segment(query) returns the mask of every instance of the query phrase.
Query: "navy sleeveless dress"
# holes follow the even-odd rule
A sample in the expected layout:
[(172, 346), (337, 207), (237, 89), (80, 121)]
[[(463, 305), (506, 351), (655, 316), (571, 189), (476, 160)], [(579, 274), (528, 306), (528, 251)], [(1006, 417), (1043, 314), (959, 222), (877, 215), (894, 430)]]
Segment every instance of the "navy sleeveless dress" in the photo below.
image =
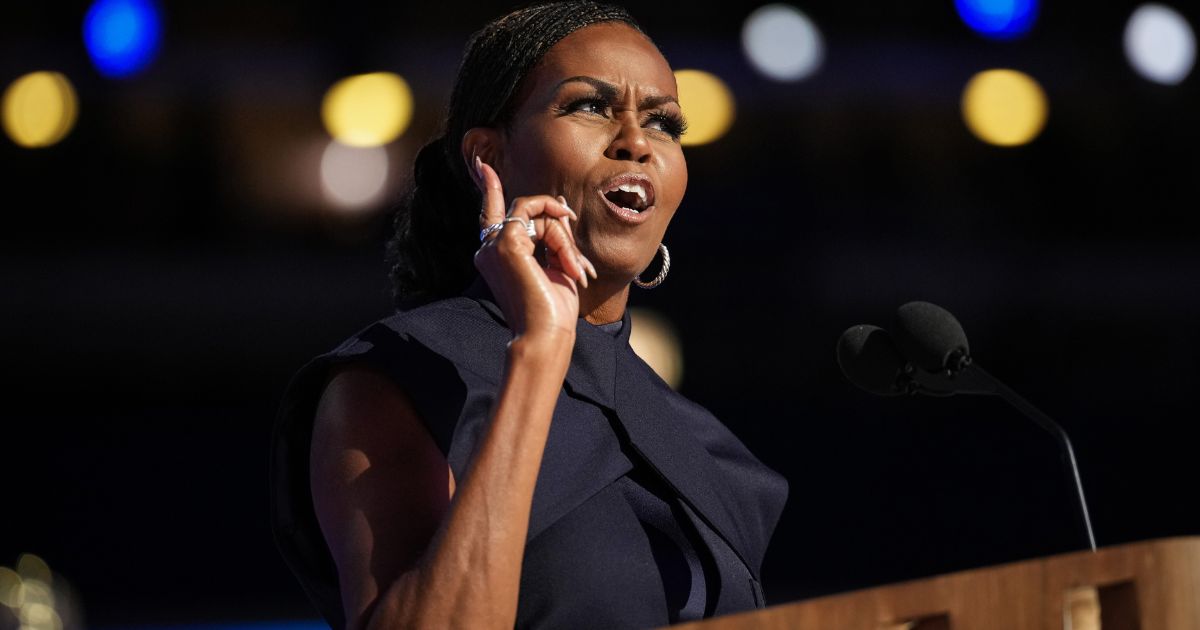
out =
[[(620, 324), (599, 328), (580, 318), (571, 362), (557, 402), (533, 498), (519, 594), (517, 626), (524, 628), (642, 628), (763, 607), (759, 573), (762, 559), (786, 498), (787, 481), (758, 461), (713, 415), (668, 387), (629, 347), (630, 321), (627, 313)], [(331, 365), (360, 361), (391, 377), (409, 396), (457, 479), (463, 477), (499, 386), (511, 333), (483, 281), (478, 281), (461, 297), (433, 303), (378, 321), (304, 367), (289, 385), (275, 426), (271, 455), (271, 517), (277, 546), (314, 604), (334, 629), (345, 626), (336, 571), (316, 520), (308, 480), (313, 415)]]

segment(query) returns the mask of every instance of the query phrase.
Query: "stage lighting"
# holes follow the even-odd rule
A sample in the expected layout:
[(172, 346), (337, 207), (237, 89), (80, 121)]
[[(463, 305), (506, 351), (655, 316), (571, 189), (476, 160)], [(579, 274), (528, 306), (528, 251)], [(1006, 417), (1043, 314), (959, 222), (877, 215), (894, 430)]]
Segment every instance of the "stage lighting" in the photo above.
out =
[(771, 4), (758, 8), (745, 20), (742, 31), (742, 46), (753, 67), (768, 78), (780, 81), (797, 81), (814, 73), (820, 66), (824, 54), (822, 37), (814, 23), (803, 13), (788, 4)]
[(17, 145), (29, 148), (47, 147), (59, 142), (70, 132), (76, 121), (78, 106), (76, 94), (69, 80), (62, 74), (55, 72), (40, 71), (24, 75), (16, 80), (6, 89), (2, 98), (3, 125), (6, 133)]
[(320, 165), (320, 176), (323, 192), (327, 200), (337, 208), (345, 210), (369, 209), (380, 201), (386, 190), (389, 171), (389, 160), (386, 150), (381, 147), (351, 147), (334, 140), (329, 143), (323, 153)]
[(1196, 51), (1195, 34), (1189, 23), (1178, 11), (1160, 4), (1145, 4), (1138, 7), (1129, 18), (1124, 33), (1124, 49), (1129, 62), (1142, 77), (1159, 84), (1172, 85), (1180, 83), (1191, 71), (1195, 61)]
[(1004, 40), (1017, 38), (1027, 33), (1031, 28), (1037, 16), (1037, 0), (955, 0), (955, 7), (961, 18), (969, 27), (985, 37)]
[(733, 122), (735, 106), (733, 95), (727, 86), (715, 75), (699, 70), (686, 69), (675, 71), (681, 109), (688, 123), (688, 130), (681, 140), (682, 145), (702, 145), (720, 138), (728, 129)]
[(630, 308), (631, 321), (630, 344), (635, 353), (640, 357), (673, 389), (678, 389), (683, 377), (683, 365), (681, 345), (672, 325), (666, 318), (648, 309), (642, 308)]
[(17, 608), (21, 602), (21, 588), (22, 582), (21, 578), (17, 572), (5, 566), (0, 566), (0, 606), (4, 606), (11, 609)]
[(323, 100), (321, 111), (322, 119), (329, 134), (335, 139), (346, 145), (356, 147), (369, 147), (387, 144), (402, 134), (410, 122), (413, 110), (413, 97), (409, 87), (402, 77), (387, 71), (352, 76), (339, 81), (329, 88)]
[(962, 98), (962, 112), (968, 128), (980, 139), (991, 144), (1001, 146), (1015, 146), (1028, 143), (1036, 137), (1045, 125), (1048, 109), (1046, 96), (1039, 84), (1031, 77), (1016, 70), (1004, 69), (994, 69), (978, 73), (970, 79), (964, 90)]
[(161, 39), (161, 18), (157, 6), (150, 0), (96, 0), (87, 11), (84, 21), (84, 34), (85, 44), (93, 63), (102, 74), (109, 77), (124, 77), (136, 73), (144, 68), (151, 62), (158, 50)]
[(62, 630), (66, 627), (77, 627), (78, 612), (70, 606), (70, 598), (61, 597), (65, 592), (62, 585), (56, 585), (55, 577), (42, 559), (32, 554), (21, 554), (15, 571), (6, 567), (0, 567), (0, 607), (7, 608), (7, 616), (0, 610), (0, 619), (10, 618), (19, 623), (13, 626), (25, 630)]

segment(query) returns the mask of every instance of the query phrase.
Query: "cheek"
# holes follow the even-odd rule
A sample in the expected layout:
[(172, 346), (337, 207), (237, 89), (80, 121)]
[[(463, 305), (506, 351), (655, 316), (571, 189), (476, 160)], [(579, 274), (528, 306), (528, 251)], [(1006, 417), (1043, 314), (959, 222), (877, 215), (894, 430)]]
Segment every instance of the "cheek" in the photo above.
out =
[(573, 125), (549, 125), (526, 135), (517, 142), (510, 145), (514, 184), (519, 181), (522, 189), (519, 195), (553, 194), (575, 190), (586, 185), (590, 166), (596, 161), (588, 157), (597, 151), (595, 134), (582, 133)]
[(686, 191), (688, 182), (688, 173), (686, 161), (680, 148), (676, 147), (674, 151), (666, 153), (663, 158), (662, 177), (661, 183), (668, 194), (668, 198), (672, 200), (677, 208), (682, 201)]

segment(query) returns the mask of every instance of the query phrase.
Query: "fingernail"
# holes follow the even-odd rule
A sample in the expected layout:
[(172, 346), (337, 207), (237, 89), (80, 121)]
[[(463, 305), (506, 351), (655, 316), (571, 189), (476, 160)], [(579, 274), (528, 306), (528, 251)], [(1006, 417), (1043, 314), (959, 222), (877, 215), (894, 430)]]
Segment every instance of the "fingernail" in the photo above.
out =
[(482, 182), (484, 181), (484, 178), (482, 170), (482, 162), (480, 158), (476, 155), (473, 162), (474, 174), (477, 181)]
[(593, 264), (584, 255), (580, 254), (586, 264), (588, 270), (593, 279), (598, 279), (598, 274)]
[(588, 288), (588, 281), (586, 267), (584, 263), (580, 254), (576, 254), (576, 261), (580, 268), (582, 272), (579, 277), (578, 281), (584, 288)]
[(578, 222), (578, 217), (574, 210), (569, 206), (565, 197), (561, 195), (557, 196), (557, 198), (560, 202), (563, 207), (569, 212), (572, 219)]

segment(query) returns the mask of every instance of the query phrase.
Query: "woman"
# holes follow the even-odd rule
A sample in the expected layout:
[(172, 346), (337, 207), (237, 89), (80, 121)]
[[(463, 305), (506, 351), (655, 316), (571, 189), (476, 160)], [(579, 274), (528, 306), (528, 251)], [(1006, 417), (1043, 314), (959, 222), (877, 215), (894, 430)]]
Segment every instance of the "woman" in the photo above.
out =
[(282, 551), (315, 603), (334, 627), (649, 627), (763, 606), (758, 569), (787, 491), (784, 480), (757, 461), (712, 415), (669, 389), (630, 349), (627, 304), (631, 281), (647, 287), (661, 282), (668, 264), (651, 283), (641, 281), (685, 192), (687, 175), (679, 138), (684, 129), (672, 70), (624, 10), (583, 1), (521, 9), (488, 25), (469, 42), (450, 104), (445, 135), (424, 148), (415, 162), (415, 189), (396, 221), (393, 277), (401, 310), (304, 367), (288, 391), (276, 429), (273, 469), (274, 526)]

